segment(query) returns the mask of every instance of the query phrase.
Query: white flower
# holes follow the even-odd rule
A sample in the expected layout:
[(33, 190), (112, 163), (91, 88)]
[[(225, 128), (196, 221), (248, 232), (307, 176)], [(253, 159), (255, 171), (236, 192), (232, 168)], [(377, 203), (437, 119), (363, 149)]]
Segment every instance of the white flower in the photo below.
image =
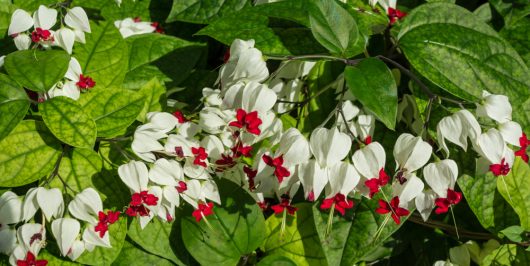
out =
[(503, 95), (497, 95), (491, 94), (487, 91), (483, 91), (482, 96), (482, 103), (477, 105), (477, 116), (489, 118), (501, 123), (509, 121), (512, 119), (512, 107), (507, 96)]
[(284, 165), (288, 167), (297, 165), (308, 161), (311, 155), (310, 150), (309, 144), (305, 137), (300, 133), (298, 129), (294, 128), (290, 128), (282, 135), (279, 146), (275, 153), (275, 157), (283, 155), (284, 161)]
[(423, 191), (416, 196), (415, 201), (415, 205), (417, 210), (420, 214), (425, 222), (426, 221), (427, 221), (432, 211), (435, 207), (435, 200), (437, 196), (436, 195), (432, 190), (425, 190), (427, 191)]
[(411, 209), (411, 204), (417, 196), (421, 194), (424, 187), (424, 183), (413, 173), (411, 173), (406, 176), (407, 180), (404, 184), (397, 182), (392, 183), (392, 192), (393, 196), (398, 196), (400, 200), (399, 206), (406, 209)]
[(33, 27), (34, 23), (33, 19), (29, 13), (21, 9), (18, 9), (13, 12), (11, 19), (11, 22), (9, 26), (8, 33), (8, 35), (12, 35), (27, 31)]
[(359, 175), (352, 164), (345, 162), (340, 162), (332, 167), (329, 172), (329, 186), (326, 187), (326, 198), (332, 197), (339, 193), (346, 196), (355, 189), (360, 179)]
[(218, 107), (222, 104), (222, 100), (220, 96), (221, 92), (220, 90), (216, 89), (215, 90), (210, 88), (203, 88), (202, 93), (203, 97), (201, 99), (202, 102), (204, 102), (205, 106), (214, 107)]
[(54, 37), (55, 44), (59, 46), (65, 50), (68, 54), (72, 54), (72, 50), (75, 40), (75, 33), (71, 29), (65, 28), (61, 28), (55, 32)]
[(0, 229), (0, 253), (2, 253), (6, 255), (8, 255), (12, 253), (13, 249), (15, 249), (17, 241), (16, 236), (16, 232), (15, 230), (8, 227), (7, 227)]
[(33, 15), (34, 26), (35, 28), (39, 28), (47, 30), (51, 29), (56, 23), (57, 19), (57, 10), (50, 8), (45, 7), (47, 6), (41, 5), (40, 5), (38, 9)]
[[(300, 96), (301, 90), (304, 84), (302, 80), (296, 79), (288, 81), (285, 85), (280, 79), (276, 84), (274, 88), (272, 88), (277, 94), (280, 99), (284, 101), (297, 102)], [(278, 113), (283, 113), (288, 111), (294, 108), (294, 104), (288, 103), (283, 103), (279, 102), (274, 109)]]
[(76, 83), (80, 81), (80, 77), (82, 74), (82, 70), (80, 65), (78, 61), (73, 57), (71, 57), (67, 71), (65, 74), (65, 78), (68, 80), (61, 85), (57, 84), (52, 88), (48, 92), (48, 94), (51, 98), (59, 96), (64, 96), (70, 98), (74, 100), (78, 100), (80, 96), (80, 90)]
[(374, 132), (375, 126), (375, 118), (373, 115), (367, 114), (363, 114), (358, 116), (356, 126), (356, 131), (351, 130), (357, 133), (357, 135), (362, 141), (366, 141), (367, 138), (372, 137)]
[(430, 163), (424, 167), (423, 172), (424, 177), (426, 182), (431, 188), (438, 196), (439, 198), (443, 198), (447, 197), (447, 189), (454, 189), (455, 184), (458, 176), (458, 168), (456, 162), (450, 159), (446, 159), (435, 163)]
[(23, 248), (24, 252), (24, 257), (28, 251), (32, 253), (36, 256), (44, 246), (46, 242), (46, 230), (44, 226), (40, 224), (32, 223), (26, 223), (18, 228), (17, 233), (17, 237), (19, 246)]
[(86, 13), (83, 8), (79, 7), (70, 8), (64, 18), (65, 24), (72, 28), (75, 36), (76, 40), (82, 43), (85, 43), (85, 38), (84, 33), (91, 33), (91, 30), (87, 14)]
[(340, 132), (335, 126), (333, 129), (319, 128), (315, 129), (312, 133), (310, 137), (310, 144), (311, 150), (317, 161), (321, 167), (333, 166), (335, 164), (344, 159), (350, 150), (351, 146), (351, 141), (350, 137), (346, 134)]
[(277, 96), (275, 92), (269, 89), (267, 85), (261, 84), (250, 80), (248, 83), (238, 83), (231, 86), (225, 92), (223, 100), (223, 107), (230, 109), (242, 109), (247, 112), (258, 111), (258, 113), (263, 113), (272, 109), (277, 100)]
[(19, 34), (14, 38), (14, 42), (17, 49), (20, 50), (25, 50), (29, 49), (30, 46), (32, 41), (31, 42), (31, 38), (26, 34)]
[(265, 80), (269, 75), (268, 69), (261, 53), (258, 49), (254, 48), (255, 40), (244, 41), (236, 38), (231, 45), (230, 50), (230, 56), (227, 62), (221, 68), (219, 74), (219, 80), (224, 89), (239, 81), (247, 82), (250, 81), (261, 82)]
[(432, 151), (432, 147), (426, 142), (421, 139), (421, 137), (414, 137), (412, 134), (404, 133), (399, 136), (395, 144), (393, 153), (396, 161), (397, 166), (405, 176), (406, 173), (412, 173), (426, 164), (431, 156)]
[[(72, 249), (77, 238), (80, 232), (80, 223), (76, 219), (68, 218), (59, 218), (61, 219), (54, 220), (51, 225), (52, 232), (56, 240), (62, 255), (66, 256), (70, 254), (73, 254)], [(83, 252), (79, 253), (76, 249), (75, 255), (79, 256)]]
[(152, 26), (150, 22), (135, 21), (134, 19), (130, 18), (124, 18), (126, 19), (114, 21), (114, 24), (119, 30), (122, 36), (125, 38), (135, 35), (149, 33), (155, 32), (156, 28)]
[(122, 165), (118, 168), (118, 173), (123, 183), (124, 183), (129, 187), (131, 191), (135, 192), (139, 192), (147, 190), (148, 180), (148, 170), (146, 166), (143, 162), (135, 161), (133, 160), (126, 164)]
[(231, 110), (222, 110), (218, 108), (214, 107), (206, 107), (200, 111), (199, 116), (199, 126), (205, 131), (211, 134), (218, 134), (224, 131), (224, 130), (232, 120), (235, 120), (235, 112)]
[(373, 142), (359, 149), (355, 152), (352, 157), (352, 161), (358, 171), (361, 175), (367, 179), (378, 178), (380, 170), (383, 169), (386, 161), (386, 154), (384, 148), (377, 142)]
[(169, 160), (162, 158), (155, 161), (154, 164), (148, 172), (149, 180), (159, 185), (166, 186), (172, 186), (174, 191), (174, 187), (179, 186), (178, 181), (184, 181), (184, 174), (181, 164), (174, 160)]
[(12, 16), (8, 32), (9, 35), (14, 37), (15, 44), (18, 50), (28, 50), (32, 40), (26, 32), (33, 27), (35, 28), (35, 41), (40, 43), (46, 46), (53, 43), (53, 37), (54, 33), (50, 30), (55, 24), (57, 20), (57, 10), (40, 5), (37, 11), (34, 12), (33, 17), (31, 17), (29, 13), (20, 9), (15, 10)]
[(483, 133), (478, 137), (476, 142), (475, 149), (479, 154), (490, 162), (490, 164), (500, 164), (504, 163), (511, 167), (513, 165), (514, 157), (514, 152), (508, 148), (505, 142), (501, 133), (495, 128), (490, 128), (487, 132)]
[(498, 129), (506, 143), (519, 147), (520, 147), (520, 145), (519, 138), (522, 136), (523, 132), (521, 126), (516, 122), (511, 121), (507, 121), (498, 124)]
[(324, 189), (329, 180), (329, 174), (328, 169), (319, 165), (316, 161), (312, 159), (305, 163), (297, 166), (299, 179), (304, 189), (304, 197), (309, 200), (312, 201), (316, 200)]
[(10, 191), (5, 191), (0, 197), (0, 231), (7, 227), (7, 225), (11, 224), (15, 224), (22, 221), (22, 200), (14, 193)]
[(199, 201), (205, 201), (208, 199), (217, 203), (221, 205), (220, 197), (217, 186), (214, 181), (208, 180), (204, 181), (194, 180), (196, 179), (187, 181), (187, 189), (182, 195), (181, 193), (182, 198), (196, 209)]
[(163, 151), (164, 148), (157, 139), (152, 137), (149, 133), (138, 132), (139, 131), (135, 132), (133, 141), (131, 145), (131, 149), (132, 149), (134, 153), (142, 159), (148, 162), (153, 162), (156, 160), (156, 156), (151, 152), (156, 151)]
[(64, 203), (61, 191), (57, 188), (47, 189), (42, 187), (38, 187), (29, 189), (26, 195), (23, 206), (23, 220), (27, 221), (31, 219), (35, 215), (36, 211), (40, 208), (48, 221), (55, 217), (56, 218), (62, 216), (64, 209)]
[(445, 138), (446, 139), (455, 144), (459, 146), (466, 151), (467, 149), (467, 139), (469, 138), (474, 142), (478, 136), (482, 132), (479, 124), (475, 117), (467, 110), (461, 110), (450, 116), (442, 118), (437, 126), (437, 131), (438, 141), (441, 148), (449, 155), (449, 150), (445, 142)]

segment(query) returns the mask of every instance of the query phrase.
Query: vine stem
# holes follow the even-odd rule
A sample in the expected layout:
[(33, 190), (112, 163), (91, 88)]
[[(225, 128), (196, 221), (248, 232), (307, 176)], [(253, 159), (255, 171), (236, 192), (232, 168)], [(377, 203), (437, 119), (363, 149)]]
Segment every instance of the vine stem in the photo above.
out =
[(62, 151), (57, 160), (52, 171), (48, 177), (44, 182), (42, 185), (46, 185), (50, 183), (53, 178), (58, 175), (59, 170), (62, 159), (65, 155), (68, 149), (68, 145), (64, 145)]

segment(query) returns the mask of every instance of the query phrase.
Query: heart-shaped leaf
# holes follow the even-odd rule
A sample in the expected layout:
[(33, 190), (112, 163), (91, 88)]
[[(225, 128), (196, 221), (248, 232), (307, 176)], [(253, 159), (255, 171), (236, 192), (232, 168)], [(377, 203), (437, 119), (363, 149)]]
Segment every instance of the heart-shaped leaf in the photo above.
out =
[(6, 75), (0, 74), (0, 113), (2, 114), (0, 117), (0, 140), (9, 134), (25, 116), (29, 108), (30, 103), (25, 91)]
[(518, 215), (521, 223), (521, 227), (530, 232), (530, 184), (529, 180), (530, 174), (530, 169), (529, 165), (517, 156), (514, 164), (508, 175), (504, 176), (499, 176), (497, 179), (497, 189), (504, 198), (513, 208)]

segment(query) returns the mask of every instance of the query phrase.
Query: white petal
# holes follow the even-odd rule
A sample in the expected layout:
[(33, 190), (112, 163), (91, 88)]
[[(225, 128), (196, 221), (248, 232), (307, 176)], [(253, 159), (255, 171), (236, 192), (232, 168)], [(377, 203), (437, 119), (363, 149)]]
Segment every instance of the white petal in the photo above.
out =
[(178, 207), (180, 204), (180, 197), (175, 187), (167, 186), (166, 185), (163, 189), (163, 196), (165, 200)]
[[(0, 197), (0, 227), (9, 224), (14, 224), (20, 222), (22, 219), (22, 206), (23, 202), (16, 194), (10, 191), (5, 191)], [(1, 231), (4, 228), (0, 228)]]
[(309, 193), (313, 192), (314, 197), (315, 201), (319, 196), (328, 182), (329, 178), (329, 174), (328, 169), (320, 167), (318, 163), (314, 160), (310, 160), (308, 163), (302, 164), (298, 166), (298, 173), (300, 181), (304, 189), (306, 200), (310, 194)]
[(197, 208), (198, 204), (197, 202), (199, 199), (201, 195), (201, 186), (200, 181), (196, 180), (190, 180), (187, 182), (187, 190), (182, 194), (181, 194), (184, 200), (186, 201), (195, 208)]
[(79, 7), (75, 7), (68, 10), (68, 11), (64, 19), (65, 23), (69, 26), (75, 29), (76, 29), (89, 33), (91, 32), (89, 21), (86, 13), (83, 8)]
[(85, 242), (95, 246), (99, 246), (109, 248), (111, 248), (110, 239), (109, 237), (110, 233), (105, 234), (103, 238), (100, 237), (98, 232), (94, 232), (94, 226), (90, 226), (86, 228), (85, 229), (82, 237)]
[(149, 122), (149, 124), (152, 129), (161, 131), (165, 133), (166, 133), (174, 129), (178, 123), (178, 119), (172, 114), (164, 112), (151, 112), (147, 114), (147, 118)]
[(424, 167), (423, 172), (424, 178), (427, 183), (437, 195), (441, 198), (445, 198), (447, 195), (447, 189), (453, 189), (457, 179), (458, 175), (458, 168), (456, 162), (450, 159), (446, 159), (435, 163), (431, 163)]
[(0, 67), (2, 67), (4, 65), (5, 59), (6, 56), (0, 56)]
[(163, 151), (164, 147), (157, 140), (153, 138), (148, 134), (141, 134), (135, 133), (133, 141), (131, 145), (131, 148), (136, 155), (138, 155), (142, 159), (148, 162), (153, 162), (156, 160), (156, 156), (151, 151)]
[(21, 9), (16, 9), (12, 15), (11, 20), (8, 31), (8, 35), (11, 35), (27, 31), (32, 28), (34, 23), (33, 19), (29, 13)]
[(419, 193), (415, 199), (415, 205), (417, 210), (420, 214), (425, 222), (427, 220), (435, 206), (434, 202), (436, 197), (435, 193), (430, 190), (429, 190)]
[(49, 90), (48, 93), (52, 98), (55, 97), (62, 96), (70, 98), (74, 100), (78, 100), (80, 96), (80, 92), (75, 82), (71, 81), (68, 81), (64, 83), (62, 88), (59, 88), (55, 87)]
[(455, 115), (459, 117), (464, 127), (464, 132), (466, 132), (466, 136), (470, 138), (471, 140), (475, 141), (477, 137), (481, 134), (481, 129), (480, 125), (475, 117), (470, 111), (464, 109), (455, 113)]
[(519, 147), (520, 147), (520, 144), (519, 139), (522, 135), (523, 132), (521, 126), (516, 122), (510, 121), (506, 121), (508, 122), (500, 123), (498, 127), (498, 128), (506, 143)]
[(70, 252), (66, 255), (73, 261), (74, 261), (82, 255), (82, 254), (85, 250), (85, 244), (83, 241), (79, 240), (75, 240), (72, 245), (70, 249)]
[(53, 221), (51, 226), (53, 234), (58, 244), (60, 250), (63, 256), (66, 256), (69, 252), (75, 240), (80, 232), (80, 224), (77, 220), (70, 218), (61, 218)]
[(61, 28), (55, 32), (54, 37), (55, 43), (62, 48), (67, 51), (68, 54), (71, 54), (75, 39), (75, 35), (73, 31), (67, 28)]
[(149, 179), (153, 182), (160, 185), (171, 186), (176, 187), (178, 184), (177, 180), (183, 180), (184, 176), (181, 164), (174, 160), (168, 160), (164, 158), (160, 158), (162, 159), (157, 160), (154, 164), (149, 171)]
[(20, 244), (15, 247), (15, 248), (12, 252), (11, 256), (9, 257), (9, 261), (11, 265), (17, 265), (17, 261), (19, 260), (23, 260), (26, 258), (27, 252), (23, 245)]
[(377, 142), (373, 142), (368, 145), (356, 151), (352, 157), (352, 160), (356, 168), (362, 176), (368, 179), (378, 178), (380, 170), (385, 166), (386, 156), (384, 148)]
[(79, 81), (80, 75), (82, 74), (82, 70), (80, 64), (76, 58), (72, 56), (69, 62), (69, 66), (67, 71), (65, 75), (66, 78), (72, 81)]
[(352, 164), (345, 162), (340, 162), (334, 166), (330, 169), (329, 180), (330, 187), (331, 189), (330, 194), (325, 197), (328, 198), (334, 196), (338, 193), (345, 195), (349, 193), (354, 190), (360, 179), (359, 175)]
[(14, 42), (17, 49), (20, 50), (28, 50), (32, 42), (30, 37), (26, 34), (19, 34), (14, 38)]
[(506, 122), (512, 120), (512, 109), (511, 105), (507, 96), (503, 95), (496, 95), (485, 92), (483, 95), (483, 103), (477, 106), (477, 115), (481, 117), (487, 117), (492, 119), (500, 123)]
[(148, 176), (148, 170), (146, 166), (143, 162), (135, 161), (133, 160), (126, 164), (122, 165), (118, 168), (118, 173), (121, 179), (131, 190), (135, 192), (139, 192), (147, 190)]
[(464, 127), (461, 120), (459, 116), (454, 115), (446, 117), (441, 119), (437, 126), (437, 134), (439, 145), (446, 153), (448, 155), (450, 154), (447, 146), (445, 143), (445, 139), (446, 139), (455, 144), (461, 147), (465, 151), (467, 148), (467, 134), (464, 134)]
[(315, 129), (312, 133), (310, 139), (310, 144), (311, 150), (316, 159), (321, 167), (332, 166), (346, 157), (351, 147), (351, 141), (350, 137), (346, 134), (340, 132), (335, 126), (333, 129), (319, 128)]
[(369, 136), (373, 136), (373, 134), (375, 127), (375, 117), (372, 115), (359, 115), (357, 119), (357, 123), (354, 125), (358, 126), (356, 131), (360, 136), (363, 141)]
[(33, 217), (38, 209), (38, 204), (36, 199), (37, 191), (38, 193), (38, 188), (30, 188), (27, 192), (24, 200), (23, 207), (23, 220), (27, 222), (28, 221), (33, 218)]
[(272, 109), (277, 100), (277, 96), (275, 92), (269, 89), (267, 85), (251, 81), (243, 85), (240, 83), (230, 87), (227, 91), (223, 100), (223, 104), (226, 108), (233, 109), (237, 109), (241, 108), (248, 112), (256, 111), (260, 112), (266, 112)]
[(201, 188), (203, 196), (207, 199), (212, 201), (218, 204), (221, 204), (220, 195), (217, 186), (214, 181), (208, 180), (202, 184), (202, 188)]
[(70, 213), (75, 217), (81, 220), (88, 222), (93, 225), (97, 224), (98, 220), (97, 217), (99, 212), (103, 210), (103, 205), (100, 197), (97, 191), (92, 188), (87, 188), (75, 196), (75, 197), (69, 204), (68, 209)]
[(11, 254), (11, 253), (16, 246), (16, 231), (13, 229), (8, 228), (0, 230), (0, 253), (7, 254)]
[(217, 136), (213, 135), (208, 135), (202, 139), (200, 146), (204, 148), (205, 148), (209, 158), (213, 159), (214, 160), (221, 159), (221, 154), (225, 153), (225, 148), (222, 142)]
[(476, 148), (477, 152), (488, 160), (491, 164), (495, 164), (500, 163), (504, 155), (504, 150), (506, 145), (502, 136), (500, 132), (496, 128), (491, 128), (486, 132), (481, 134), (477, 139)]
[(307, 162), (311, 156), (310, 151), (309, 143), (304, 136), (300, 133), (298, 129), (294, 128), (290, 128), (285, 132), (283, 134), (280, 141), (281, 144), (275, 154), (275, 158), (276, 157), (283, 154), (284, 162), (285, 166), (292, 166), (297, 165), (301, 163)]
[(422, 167), (428, 161), (431, 156), (432, 151), (432, 147), (426, 142), (421, 139), (421, 137), (415, 137), (408, 133), (404, 133), (399, 136), (396, 142), (393, 153), (398, 166), (403, 169), (405, 169), (409, 172), (412, 172)]
[(38, 254), (40, 250), (43, 246), (46, 241), (46, 231), (43, 225), (39, 224), (31, 223), (26, 223), (18, 228), (17, 233), (17, 237), (19, 244), (22, 244), (27, 251), (31, 251), (34, 254)]
[(33, 14), (33, 18), (35, 26), (35, 28), (41, 28), (47, 30), (51, 29), (55, 24), (57, 20), (57, 10), (50, 8), (45, 7), (47, 6), (41, 5), (40, 5), (38, 10)]
[(75, 41), (85, 44), (83, 43), (86, 43), (85, 33), (83, 31), (77, 30), (74, 29), (75, 39)]
[(398, 182), (394, 182), (392, 185), (392, 192), (394, 196), (398, 196), (400, 200), (399, 206), (407, 209), (411, 209), (410, 208), (409, 204), (422, 192), (424, 187), (424, 183), (413, 173), (406, 176), (407, 181), (402, 185)]
[(64, 209), (64, 203), (61, 191), (56, 188), (48, 189), (40, 187), (38, 191), (36, 197), (38, 203), (47, 220), (50, 221), (53, 217), (57, 217), (61, 216)]

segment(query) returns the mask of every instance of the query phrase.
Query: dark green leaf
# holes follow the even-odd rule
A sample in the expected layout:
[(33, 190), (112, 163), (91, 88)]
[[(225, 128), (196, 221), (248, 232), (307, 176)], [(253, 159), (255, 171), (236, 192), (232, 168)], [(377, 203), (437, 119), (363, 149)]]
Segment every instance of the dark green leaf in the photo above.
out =
[(252, 253), (262, 243), (265, 236), (265, 227), (263, 215), (260, 209), (253, 198), (239, 186), (227, 180), (220, 180), (218, 184), (222, 202), (222, 206), (215, 206), (213, 215), (206, 217), (214, 230), (209, 228), (204, 220), (197, 222), (191, 215), (191, 208), (188, 208), (187, 216), (182, 219), (182, 238), (186, 248), (198, 262), (204, 265), (233, 265), (237, 264), (241, 256)]
[(459, 177), (458, 184), (463, 193), (466, 200), (469, 206), (483, 227), (492, 232), (497, 233), (508, 226), (518, 224), (519, 220), (514, 211), (497, 190), (497, 186), (496, 177), (491, 173), (483, 175), (479, 175), (474, 178), (470, 176), (466, 175)]
[(86, 148), (92, 148), (95, 142), (97, 133), (96, 124), (92, 118), (85, 112), (80, 104), (74, 100), (63, 96), (59, 96), (48, 100), (39, 105), (42, 117), (46, 125), (57, 138), (65, 143), (75, 147)]
[(265, 54), (276, 55), (304, 54), (321, 53), (325, 51), (312, 36), (309, 29), (301, 27), (269, 27), (270, 21), (268, 17), (257, 12), (252, 9), (244, 9), (244, 10), (217, 20), (198, 32), (197, 35), (207, 35), (227, 45), (231, 44), (233, 40), (237, 38), (245, 40), (251, 39), (255, 39), (255, 46)]
[(351, 57), (362, 52), (365, 47), (364, 39), (360, 38), (357, 24), (352, 16), (334, 0), (311, 0), (311, 4), (309, 6), (309, 17), (312, 34), (320, 44), (328, 49), (332, 53), (347, 58)]
[(118, 257), (125, 242), (125, 238), (127, 233), (127, 219), (122, 218), (113, 224), (109, 226), (109, 231), (106, 233), (110, 234), (110, 242), (112, 246), (111, 248), (97, 247), (91, 252), (84, 252), (76, 261), (83, 264), (92, 265), (109, 265)]
[(138, 115), (138, 120), (145, 122), (147, 112), (161, 111), (165, 108), (167, 103), (166, 94), (166, 89), (164, 85), (160, 83), (156, 77), (147, 82), (140, 90), (139, 94), (143, 96), (142, 99), (145, 103), (142, 110)]
[(520, 20), (516, 23), (508, 27), (503, 28), (500, 32), (500, 35), (509, 42), (512, 46), (521, 56), (528, 66), (530, 66), (530, 34), (528, 34), (528, 29), (530, 29), (530, 18), (525, 18)]
[(516, 157), (515, 163), (507, 176), (499, 176), (497, 179), (497, 188), (500, 193), (513, 208), (520, 218), (521, 225), (526, 231), (530, 231), (530, 182), (528, 182), (530, 175), (530, 168), (528, 164), (523, 161), (520, 157)]
[(152, 0), (123, 0), (118, 8), (117, 4), (113, 1), (104, 1), (104, 4), (101, 8), (101, 14), (106, 20), (110, 21), (121, 20), (125, 18), (134, 18), (138, 17), (144, 20), (150, 21), (150, 16), (149, 7)]
[(128, 68), (128, 60), (129, 56), (127, 44), (124, 40), (112, 21), (101, 25), (91, 23), (91, 34), (86, 34), (86, 44), (76, 43), (74, 49), (74, 53), (80, 64), (84, 75), (90, 76), (96, 82), (96, 86), (100, 86), (105, 88), (112, 85), (117, 86), (121, 86)]
[(18, 124), (12, 132), (6, 137), (0, 141), (0, 186), (5, 187), (16, 187), (28, 184), (50, 174), (53, 168), (55, 163), (61, 152), (61, 148), (60, 144), (46, 128), (42, 122), (30, 120), (25, 120)]
[(298, 265), (295, 262), (288, 258), (283, 256), (279, 256), (271, 255), (272, 256), (267, 256), (258, 262), (257, 266), (294, 266)]
[(143, 65), (154, 61), (174, 50), (188, 46), (193, 46), (198, 44), (167, 35), (153, 33), (151, 34), (144, 34), (132, 36), (126, 39), (129, 46), (129, 71)]
[(149, 253), (136, 246), (132, 243), (128, 241), (125, 241), (122, 249), (120, 254), (116, 260), (111, 264), (114, 266), (146, 265), (167, 266), (175, 265), (167, 260), (157, 256)]
[(29, 12), (30, 12), (30, 14), (38, 9), (39, 5), (48, 5), (53, 4), (57, 2), (57, 0), (14, 0), (13, 2), (18, 8), (23, 9)]
[(190, 265), (192, 259), (190, 254), (183, 248), (184, 244), (181, 237), (181, 217), (182, 213), (178, 208), (174, 218), (175, 220), (171, 223), (167, 223), (155, 218), (152, 222), (143, 229), (141, 229), (138, 219), (134, 219), (130, 225), (128, 235), (133, 241), (147, 251), (180, 265)]
[(4, 3), (0, 1), (0, 39), (3, 39), (6, 35), (10, 22), (12, 13), (16, 8), (12, 5), (10, 1), (7, 1)]
[(99, 155), (94, 151), (90, 149), (85, 149), (75, 148), (69, 150), (67, 154), (62, 158), (59, 169), (59, 174), (61, 178), (55, 178), (50, 182), (50, 186), (62, 189), (64, 186), (63, 181), (67, 184), (68, 188), (66, 190), (72, 197), (86, 188), (93, 187), (92, 178), (102, 169), (102, 161)]
[(21, 88), (12, 80), (7, 75), (0, 74), (0, 140), (7, 136), (18, 124), (23, 119), (27, 112), (30, 104), (27, 95), (23, 89)]
[(312, 206), (308, 203), (295, 204), (298, 209), (294, 216), (287, 215), (286, 220), (285, 232), (281, 231), (282, 223), (282, 215), (272, 215), (266, 220), (267, 232), (267, 237), (263, 245), (262, 250), (269, 256), (283, 256), (289, 258), (299, 266), (306, 265), (327, 265), (326, 258), (320, 242), (318, 234), (316, 229), (312, 212)]
[(70, 57), (65, 51), (59, 50), (42, 51), (34, 50), (27, 50), (14, 52), (6, 56), (4, 66), (6, 71), (12, 79), (22, 86), (28, 89), (39, 92), (46, 92), (54, 86), (59, 81), (63, 79), (69, 65)]
[(392, 73), (382, 61), (374, 58), (367, 58), (355, 66), (347, 66), (344, 72), (346, 82), (352, 93), (363, 105), (363, 107), (369, 110), (382, 122), (390, 129), (394, 129), (396, 121), (397, 109), (397, 87)]
[[(513, 48), (492, 29), (464, 8), (446, 3), (433, 3), (420, 6), (407, 16), (398, 35), (399, 44), (408, 60), (418, 72), (443, 89), (454, 95), (467, 100), (476, 101), (480, 99), (483, 89), (491, 93), (508, 95), (513, 106), (521, 106), (530, 95), (529, 71), (524, 62)], [(514, 114), (514, 119), (521, 123), (525, 129), (529, 129), (530, 123), (523, 112), (516, 112)]]
[(144, 85), (148, 82), (155, 76), (159, 81), (164, 82), (169, 82), (172, 80), (167, 76), (159, 69), (155, 66), (151, 65), (143, 65), (131, 71), (127, 72), (126, 77), (122, 86), (125, 89), (134, 90), (138, 90)]
[(98, 137), (114, 137), (123, 133), (129, 125), (131, 125), (135, 120), (137, 116), (141, 111), (144, 105), (145, 101), (141, 94), (133, 91), (120, 89), (114, 87), (106, 88), (99, 87), (93, 89), (88, 93), (79, 99), (79, 103), (82, 107), (85, 113), (89, 114), (94, 120), (96, 124)]
[(221, 17), (239, 10), (250, 5), (250, 0), (189, 0), (187, 1), (173, 0), (171, 11), (167, 19), (167, 22), (181, 21), (204, 24), (209, 23), (220, 17)]

